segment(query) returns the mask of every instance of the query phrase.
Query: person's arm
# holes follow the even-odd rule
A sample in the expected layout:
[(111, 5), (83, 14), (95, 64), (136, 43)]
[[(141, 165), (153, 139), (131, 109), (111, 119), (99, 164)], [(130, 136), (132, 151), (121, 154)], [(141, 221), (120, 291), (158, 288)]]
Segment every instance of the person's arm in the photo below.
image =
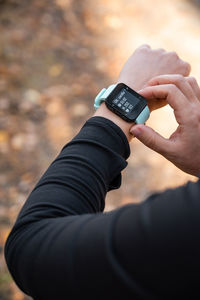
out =
[(115, 124), (100, 117), (96, 117), (89, 120), (78, 135), (64, 148), (59, 156), (52, 164), (34, 189), (22, 210), (16, 223), (7, 241), (5, 252), (9, 269), (19, 287), (36, 300), (75, 299), (82, 297), (89, 299), (114, 299), (115, 297), (125, 299), (170, 299), (175, 284), (179, 296), (184, 290), (182, 284), (187, 281), (188, 285), (194, 284), (197, 277), (190, 274), (192, 267), (196, 273), (200, 266), (199, 256), (199, 244), (198, 231), (200, 227), (198, 212), (200, 208), (199, 196), (200, 192), (200, 184), (190, 184), (175, 190), (169, 190), (162, 194), (154, 195), (144, 202), (138, 205), (128, 205), (108, 213), (99, 213), (103, 210), (105, 194), (109, 189), (120, 187), (120, 172), (126, 165), (125, 159), (129, 156), (129, 149), (125, 136)]
[[(85, 296), (89, 299), (97, 299), (115, 297), (142, 299), (166, 299), (171, 297), (175, 284), (177, 295), (187, 292), (183, 289), (183, 281), (195, 287), (199, 265), (199, 246), (198, 231), (200, 227), (198, 214), (199, 206), (200, 184), (191, 183), (175, 190), (169, 190), (162, 194), (153, 195), (146, 201), (138, 205), (129, 205), (109, 213), (99, 214), (90, 213), (102, 211), (104, 194), (108, 188), (103, 181), (111, 182), (107, 178), (103, 180), (97, 175), (101, 169), (98, 159), (107, 163), (106, 170), (114, 175), (119, 173), (112, 173), (117, 164), (121, 170), (126, 164), (122, 156), (127, 156), (129, 149), (123, 134), (114, 124), (101, 118), (91, 118), (71, 144), (63, 149), (61, 154), (49, 169), (31, 194), (18, 219), (7, 242), (6, 249), (6, 257), (9, 268), (17, 283), (22, 290), (36, 299), (64, 299), (68, 297), (72, 299)], [(84, 181), (87, 176), (86, 195), (83, 190), (76, 189), (76, 183), (80, 188), (80, 181)], [(120, 178), (111, 184), (113, 188), (120, 186)], [(102, 190), (102, 197), (100, 202), (95, 200)], [(102, 136), (97, 146), (95, 135)], [(109, 144), (106, 145), (106, 137), (109, 137)], [(121, 146), (127, 152), (120, 152)], [(78, 158), (75, 154), (78, 145)], [(92, 155), (97, 159), (95, 164)]]
[[(162, 236), (163, 228), (159, 223), (162, 215), (162, 207), (158, 200), (163, 198), (166, 204), (170, 192), (170, 199), (176, 200), (178, 195), (184, 199), (185, 192), (194, 190), (190, 187), (183, 187), (176, 191), (166, 192), (165, 194), (152, 196), (151, 200), (137, 205), (126, 206), (108, 213), (103, 213), (105, 196), (108, 191), (120, 187), (121, 181), (121, 172), (127, 165), (126, 160), (129, 155), (129, 147), (126, 137), (127, 129), (121, 128), (110, 120), (101, 116), (89, 119), (76, 137), (64, 147), (57, 159), (54, 161), (33, 190), (21, 211), (17, 220), (8, 238), (5, 248), (5, 255), (10, 272), (21, 289), (36, 300), (49, 299), (78, 299), (78, 296), (86, 296), (90, 299), (110, 299), (114, 297), (134, 298), (157, 297), (162, 289), (155, 290), (155, 282), (149, 279), (149, 273), (158, 275), (160, 268), (157, 262), (158, 252), (156, 252), (157, 244), (156, 236)], [(195, 205), (197, 205), (195, 198), (198, 193), (198, 185), (193, 197)], [(176, 201), (171, 201), (171, 209), (175, 205), (180, 206)], [(163, 272), (160, 282), (164, 284), (165, 276)], [(173, 265), (167, 264), (169, 270)], [(170, 286), (167, 293), (171, 292)], [(157, 268), (153, 268), (154, 262)]]
[(121, 183), (120, 171), (127, 166), (126, 160), (129, 155), (129, 146), (123, 131), (112, 122), (101, 117), (94, 117), (87, 121), (77, 136), (63, 148), (60, 154), (50, 166), (33, 190), (21, 211), (14, 227), (6, 244), (6, 257), (10, 271), (20, 288), (35, 299), (62, 299), (69, 295), (73, 300), (73, 293), (83, 292), (84, 284), (86, 289), (85, 296), (89, 293), (87, 284), (91, 284), (92, 291), (100, 282), (95, 283), (98, 277), (107, 274), (108, 278), (104, 277), (106, 281), (111, 279), (109, 263), (106, 258), (106, 247), (104, 243), (113, 219), (108, 215), (98, 214), (103, 211), (105, 195), (108, 191), (119, 187)]

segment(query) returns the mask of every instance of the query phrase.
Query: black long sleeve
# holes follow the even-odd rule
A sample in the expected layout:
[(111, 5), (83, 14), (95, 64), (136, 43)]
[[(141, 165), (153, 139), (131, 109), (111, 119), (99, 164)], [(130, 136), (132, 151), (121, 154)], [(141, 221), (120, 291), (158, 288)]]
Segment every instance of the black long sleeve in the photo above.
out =
[(87, 121), (75, 138), (67, 144), (39, 181), (29, 196), (20, 213), (5, 245), (5, 255), (9, 270), (18, 286), (27, 294), (31, 296), (36, 300), (58, 300), (87, 298), (88, 299), (178, 299), (182, 296), (191, 296), (195, 291), (200, 298), (200, 240), (200, 182), (189, 183), (176, 189), (171, 189), (159, 194), (155, 194), (139, 204), (132, 204), (124, 206), (111, 212), (103, 213), (106, 193), (111, 190), (119, 188), (121, 184), (121, 172), (127, 165), (126, 161), (130, 154), (130, 150), (126, 137), (119, 127), (107, 119), (100, 117), (93, 117)]

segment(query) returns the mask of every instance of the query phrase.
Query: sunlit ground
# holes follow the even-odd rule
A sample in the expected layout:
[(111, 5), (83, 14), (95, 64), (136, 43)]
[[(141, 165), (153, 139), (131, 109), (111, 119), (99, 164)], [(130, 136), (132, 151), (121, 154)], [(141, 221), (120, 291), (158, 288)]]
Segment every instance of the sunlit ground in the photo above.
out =
[[(3, 245), (11, 227), (20, 209), (34, 185), (64, 144), (68, 142), (78, 131), (84, 123), (93, 113), (93, 100), (99, 90), (115, 82), (124, 63), (134, 50), (143, 43), (148, 44), (153, 48), (164, 48), (169, 51), (175, 51), (185, 60), (189, 61), (192, 66), (192, 75), (200, 79), (200, 6), (194, 4), (199, 1), (171, 0), (95, 0), (76, 1), (64, 0), (35, 0), (29, 1), (5, 0), (0, 3), (0, 165), (1, 169), (0, 182), (0, 300), (23, 300), (25, 296), (18, 289), (7, 273), (3, 256)], [(136, 203), (144, 200), (150, 193), (183, 184), (189, 180), (197, 180), (180, 171), (165, 159), (134, 140), (131, 144), (131, 155), (128, 161), (128, 167), (123, 172), (123, 179), (122, 186), (119, 190), (110, 192), (107, 196), (106, 210), (110, 210), (127, 203)], [(177, 125), (174, 119), (172, 110), (168, 107), (152, 113), (147, 123), (167, 138), (175, 129)]]

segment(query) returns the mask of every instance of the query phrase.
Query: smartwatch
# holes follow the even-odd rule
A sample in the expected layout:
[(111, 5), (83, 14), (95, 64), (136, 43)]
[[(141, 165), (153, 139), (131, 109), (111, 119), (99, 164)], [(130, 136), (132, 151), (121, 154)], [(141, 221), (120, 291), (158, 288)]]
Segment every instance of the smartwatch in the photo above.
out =
[(100, 106), (102, 102), (105, 102), (106, 106), (114, 113), (123, 119), (128, 122), (133, 122), (137, 124), (144, 124), (151, 114), (147, 105), (147, 100), (143, 96), (139, 94), (123, 83), (118, 84), (114, 84), (110, 86), (106, 89), (102, 89), (95, 99), (94, 108), (96, 109)]

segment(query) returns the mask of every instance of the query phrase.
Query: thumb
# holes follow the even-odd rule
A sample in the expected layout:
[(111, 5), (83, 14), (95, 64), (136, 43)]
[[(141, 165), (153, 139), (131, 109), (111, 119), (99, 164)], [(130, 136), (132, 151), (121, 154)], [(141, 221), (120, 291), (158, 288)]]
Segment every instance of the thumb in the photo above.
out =
[(170, 142), (168, 139), (166, 139), (156, 132), (151, 128), (145, 125), (135, 125), (130, 129), (130, 133), (131, 133), (139, 140), (145, 145), (151, 149), (163, 155), (164, 153), (169, 152)]

